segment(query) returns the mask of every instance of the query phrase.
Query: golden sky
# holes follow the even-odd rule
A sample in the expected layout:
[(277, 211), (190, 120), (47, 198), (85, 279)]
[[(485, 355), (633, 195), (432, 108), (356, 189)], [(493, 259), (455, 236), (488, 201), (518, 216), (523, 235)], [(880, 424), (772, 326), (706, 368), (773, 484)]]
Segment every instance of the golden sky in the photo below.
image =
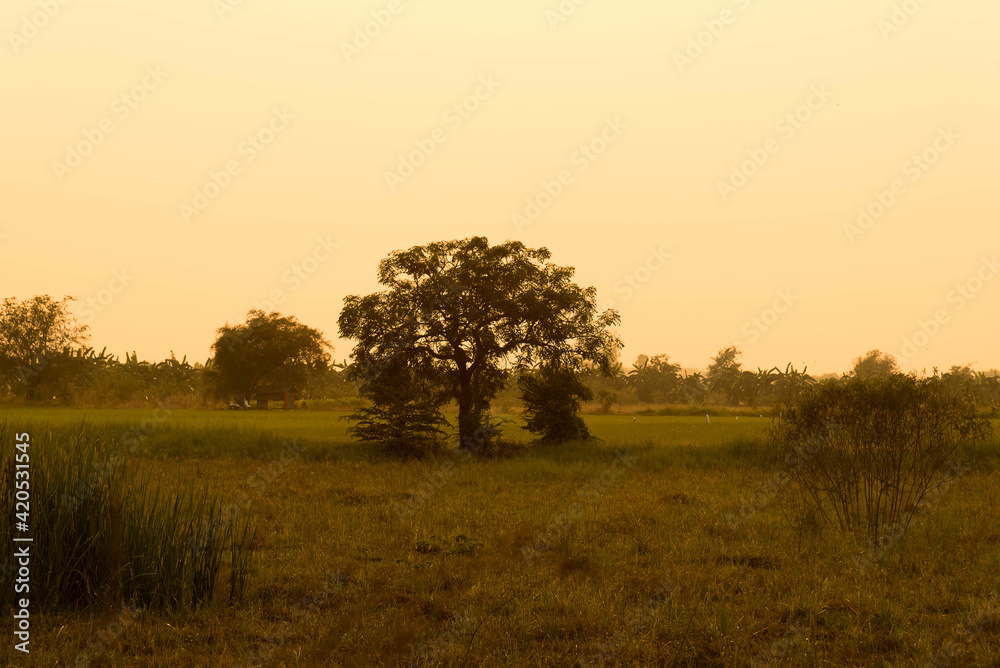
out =
[(80, 0), (7, 0), (0, 9), (0, 296), (75, 295), (77, 316), (91, 326), (94, 346), (156, 360), (175, 352), (203, 362), (218, 327), (277, 297), (275, 308), (325, 332), (343, 360), (352, 344), (336, 337), (343, 296), (374, 291), (376, 263), (394, 249), (474, 235), (550, 248), (555, 263), (576, 266), (578, 282), (598, 288), (600, 303), (619, 309), (626, 367), (639, 354), (666, 353), (685, 366), (704, 368), (719, 349), (738, 340), (750, 369), (791, 363), (817, 373), (844, 371), (852, 359), (875, 347), (896, 354), (905, 370), (973, 363), (979, 368), (1000, 367), (1000, 281), (997, 182), (1000, 148), (1000, 5), (994, 0), (692, 0), (376, 1), (178, 0), (168, 3)]

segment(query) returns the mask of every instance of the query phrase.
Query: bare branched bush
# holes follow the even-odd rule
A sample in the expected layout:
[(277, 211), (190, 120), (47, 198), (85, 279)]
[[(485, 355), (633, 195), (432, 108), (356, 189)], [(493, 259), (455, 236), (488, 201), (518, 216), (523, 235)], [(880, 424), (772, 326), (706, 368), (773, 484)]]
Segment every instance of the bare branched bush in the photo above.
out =
[(899, 526), (905, 531), (917, 508), (922, 506), (937, 487), (948, 482), (957, 468), (950, 461), (963, 444), (989, 436), (991, 428), (988, 419), (977, 417), (973, 401), (944, 391), (938, 378), (919, 379), (901, 374), (884, 377), (856, 378), (823, 382), (778, 416), (771, 430), (771, 439), (794, 453), (821, 434), (823, 446), (813, 453), (807, 465), (788, 472), (791, 479), (801, 486), (818, 514), (844, 533), (858, 534), (874, 541), (886, 525)]

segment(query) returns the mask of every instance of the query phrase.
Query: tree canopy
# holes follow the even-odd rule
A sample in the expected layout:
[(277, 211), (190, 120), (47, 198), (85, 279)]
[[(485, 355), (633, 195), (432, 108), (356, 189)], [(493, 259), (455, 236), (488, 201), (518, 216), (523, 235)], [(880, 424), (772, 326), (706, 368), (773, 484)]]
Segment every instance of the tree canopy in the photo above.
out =
[(265, 314), (262, 310), (250, 310), (244, 324), (232, 326), (227, 324), (217, 330), (218, 337), (211, 347), (213, 353), (211, 371), (216, 388), (220, 394), (227, 393), (241, 399), (250, 399), (258, 387), (269, 385), (301, 385), (306, 382), (310, 373), (325, 372), (331, 360), (332, 347), (320, 331), (302, 324), (293, 316), (286, 317), (274, 312)]
[(736, 346), (730, 346), (719, 351), (707, 370), (706, 379), (711, 388), (725, 396), (729, 405), (738, 405), (740, 400), (742, 367), (739, 359), (743, 352)]
[(484, 236), (434, 243), (394, 252), (379, 264), (378, 281), (387, 289), (365, 296), (347, 296), (339, 321), (341, 336), (358, 340), (354, 353), (363, 392), (368, 394), (397, 359), (416, 360), (435, 369), (445, 384), (438, 400), (457, 399), (459, 410), (459, 438), (463, 446), (487, 425), (489, 402), (517, 369), (528, 369), (555, 362), (563, 369), (579, 370), (588, 362), (609, 374), (621, 341), (610, 329), (620, 321), (616, 310), (597, 313), (595, 288), (582, 288), (571, 281), (575, 270), (548, 262), (552, 254), (545, 248), (532, 249), (515, 240), (492, 246)]
[(895, 357), (890, 354), (875, 349), (869, 351), (863, 356), (856, 358), (853, 362), (852, 372), (855, 376), (862, 379), (879, 378), (887, 377), (899, 372), (899, 368)]
[(661, 354), (651, 358), (645, 355), (640, 355), (627, 375), (629, 386), (634, 389), (639, 400), (643, 402), (667, 402), (677, 400), (681, 394), (682, 379), (680, 365), (669, 361), (669, 355)]
[(76, 373), (89, 350), (86, 346), (89, 339), (88, 326), (79, 324), (67, 307), (75, 298), (67, 296), (58, 302), (47, 294), (24, 300), (6, 298), (0, 306), (0, 380), (15, 395), (22, 395), (29, 400), (35, 399), (43, 387), (51, 391), (64, 391)]

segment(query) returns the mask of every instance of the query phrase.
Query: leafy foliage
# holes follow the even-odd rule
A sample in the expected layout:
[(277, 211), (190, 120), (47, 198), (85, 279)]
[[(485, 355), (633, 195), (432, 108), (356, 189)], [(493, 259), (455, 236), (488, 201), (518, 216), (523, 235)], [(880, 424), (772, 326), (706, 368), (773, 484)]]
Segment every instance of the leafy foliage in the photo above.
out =
[(346, 297), (339, 321), (341, 336), (358, 340), (353, 354), (359, 362), (359, 374), (368, 384), (389, 383), (379, 378), (400, 359), (407, 367), (432, 370), (431, 377), (442, 379), (442, 390), (459, 404), (459, 441), (464, 444), (489, 427), (489, 403), (517, 369), (531, 368), (547, 360), (573, 357), (593, 364), (609, 374), (614, 358), (610, 352), (622, 345), (609, 328), (620, 321), (615, 310), (597, 313), (595, 288), (582, 288), (571, 282), (574, 269), (550, 264), (548, 249), (530, 249), (516, 241), (490, 246), (486, 237), (473, 238), (435, 243), (395, 252), (379, 264), (379, 282), (388, 289), (362, 297), (354, 295)]
[(801, 372), (797, 371), (790, 362), (783, 373), (774, 369), (776, 373), (772, 382), (776, 405), (780, 407), (789, 405), (797, 401), (808, 388), (816, 383), (815, 379), (806, 373), (809, 367), (804, 367)]
[(862, 379), (866, 379), (878, 377), (886, 377), (900, 372), (897, 361), (891, 354), (885, 353), (877, 349), (869, 350), (865, 355), (856, 358), (853, 362), (852, 369), (852, 373), (856, 376)]
[(58, 302), (46, 294), (21, 301), (14, 298), (6, 298), (0, 306), (0, 384), (6, 387), (7, 391), (30, 401), (53, 395), (68, 398), (72, 395), (74, 384), (83, 374), (93, 353), (85, 344), (89, 340), (88, 326), (78, 324), (67, 306), (75, 299), (67, 296)]
[(719, 351), (707, 370), (706, 381), (712, 391), (722, 396), (729, 405), (739, 405), (741, 389), (741, 379), (742, 369), (739, 361), (742, 351), (736, 346), (730, 346)]
[(680, 374), (681, 368), (679, 364), (669, 362), (669, 356), (660, 354), (650, 358), (644, 355), (640, 355), (629, 372), (627, 378), (629, 386), (634, 389), (639, 400), (646, 403), (659, 402), (668, 402), (677, 400), (681, 393), (681, 386), (682, 380)]
[(305, 385), (311, 373), (324, 373), (331, 360), (332, 347), (319, 330), (304, 325), (292, 316), (286, 317), (274, 312), (267, 314), (259, 310), (250, 310), (245, 324), (233, 326), (227, 325), (218, 329), (218, 339), (212, 344), (213, 365), (210, 375), (218, 396), (235, 396), (239, 399), (250, 399), (257, 388), (263, 385)]
[(570, 367), (558, 364), (546, 364), (536, 371), (523, 374), (518, 381), (523, 393), (524, 415), (526, 422), (526, 429), (547, 442), (558, 442), (589, 439), (590, 435), (585, 423), (577, 414), (582, 400), (592, 400), (593, 394)]
[[(362, 441), (381, 444), (387, 452), (408, 457), (421, 457), (444, 448), (445, 428), (449, 426), (439, 409), (443, 398), (440, 388), (440, 381), (432, 364), (420, 366), (418, 360), (410, 361), (397, 357), (379, 375), (362, 381), (360, 392), (372, 402), (372, 406), (361, 408), (345, 418), (354, 422), (347, 432)], [(370, 368), (363, 359), (357, 362), (351, 373), (358, 374), (360, 369)]]
[(875, 542), (885, 525), (900, 523), (907, 525), (913, 509), (921, 504), (932, 489), (946, 478), (950, 460), (962, 444), (985, 437), (991, 429), (988, 419), (977, 417), (973, 401), (949, 394), (939, 378), (918, 379), (900, 374), (826, 381), (804, 394), (797, 403), (780, 414), (773, 428), (772, 438), (789, 451), (790, 475), (808, 495), (816, 512), (844, 532), (859, 532)]

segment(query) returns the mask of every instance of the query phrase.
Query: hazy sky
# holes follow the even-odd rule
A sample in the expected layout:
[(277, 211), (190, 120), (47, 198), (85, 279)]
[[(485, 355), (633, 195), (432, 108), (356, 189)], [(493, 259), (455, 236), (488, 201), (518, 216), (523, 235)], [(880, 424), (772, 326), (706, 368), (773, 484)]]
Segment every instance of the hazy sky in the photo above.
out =
[(204, 362), (217, 328), (279, 294), (275, 308), (325, 332), (343, 360), (352, 344), (336, 337), (343, 296), (374, 291), (376, 264), (394, 249), (474, 235), (550, 248), (555, 263), (576, 266), (578, 283), (597, 287), (600, 303), (619, 309), (626, 367), (640, 353), (666, 353), (686, 367), (704, 367), (720, 348), (739, 340), (747, 368), (808, 364), (815, 373), (847, 370), (852, 359), (875, 347), (896, 355), (905, 370), (974, 362), (978, 368), (1000, 367), (1000, 280), (997, 181), (1000, 150), (1000, 4), (993, 0), (711, 0), (656, 2), (641, 0), (376, 1), (178, 0), (169, 3), (75, 0), (7, 0), (0, 11), (0, 296), (76, 295), (75, 313), (91, 326), (94, 347), (159, 360), (174, 352)]

